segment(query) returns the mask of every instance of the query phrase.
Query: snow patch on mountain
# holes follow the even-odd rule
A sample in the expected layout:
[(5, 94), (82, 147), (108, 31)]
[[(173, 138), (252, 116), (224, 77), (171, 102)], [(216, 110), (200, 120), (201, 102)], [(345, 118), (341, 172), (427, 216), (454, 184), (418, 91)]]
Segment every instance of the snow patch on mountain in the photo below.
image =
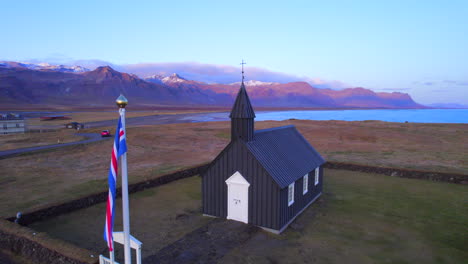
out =
[(18, 62), (17, 62), (1, 61), (0, 63), (0, 67), (11, 68), (25, 68), (33, 70), (45, 70), (63, 72), (80, 73), (90, 71), (90, 70), (81, 66), (73, 65), (72, 66), (66, 65), (55, 65), (43, 62), (41, 63)]
[[(265, 82), (253, 80), (249, 80), (244, 82), (245, 86), (259, 86), (272, 85), (276, 85), (281, 83), (273, 82)], [(231, 83), (231, 85), (239, 85), (242, 83), (240, 82), (234, 82), (236, 83)]]
[(148, 81), (155, 83), (184, 83), (189, 81), (176, 73), (175, 73), (172, 74), (168, 76), (160, 75), (157, 74), (146, 77), (145, 80)]
[(151, 75), (144, 78), (145, 79), (158, 79), (160, 80), (164, 78), (164, 77), (163, 75), (153, 74), (155, 75)]
[(173, 73), (172, 75), (165, 77), (162, 80), (162, 82), (167, 83), (180, 83), (188, 81), (177, 74)]

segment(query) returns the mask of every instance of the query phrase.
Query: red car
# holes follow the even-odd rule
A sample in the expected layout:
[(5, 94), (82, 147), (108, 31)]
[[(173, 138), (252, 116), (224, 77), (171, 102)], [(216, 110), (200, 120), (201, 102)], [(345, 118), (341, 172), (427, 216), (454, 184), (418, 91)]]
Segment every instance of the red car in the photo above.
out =
[(109, 130), (103, 130), (101, 133), (101, 137), (110, 137), (111, 135)]

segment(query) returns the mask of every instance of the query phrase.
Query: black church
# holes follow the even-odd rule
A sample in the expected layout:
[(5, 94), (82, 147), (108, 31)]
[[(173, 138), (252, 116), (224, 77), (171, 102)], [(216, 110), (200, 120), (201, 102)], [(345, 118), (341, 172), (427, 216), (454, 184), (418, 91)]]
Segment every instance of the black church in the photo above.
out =
[(230, 115), (231, 121), (231, 141), (225, 148), (212, 162), (202, 176), (203, 213), (207, 215), (230, 219), (259, 226), (274, 233), (281, 233), (303, 210), (317, 199), (322, 194), (323, 171), (321, 165), (326, 162), (321, 156), (296, 129), (293, 125), (254, 131), (254, 124), (255, 114), (243, 82), (241, 86)]

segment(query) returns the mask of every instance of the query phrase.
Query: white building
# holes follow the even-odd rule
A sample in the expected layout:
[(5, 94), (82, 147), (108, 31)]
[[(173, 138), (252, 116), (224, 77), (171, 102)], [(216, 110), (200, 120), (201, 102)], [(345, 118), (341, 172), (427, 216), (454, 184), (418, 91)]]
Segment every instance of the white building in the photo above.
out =
[(24, 117), (18, 114), (0, 114), (0, 134), (24, 133), (26, 130), (25, 122)]

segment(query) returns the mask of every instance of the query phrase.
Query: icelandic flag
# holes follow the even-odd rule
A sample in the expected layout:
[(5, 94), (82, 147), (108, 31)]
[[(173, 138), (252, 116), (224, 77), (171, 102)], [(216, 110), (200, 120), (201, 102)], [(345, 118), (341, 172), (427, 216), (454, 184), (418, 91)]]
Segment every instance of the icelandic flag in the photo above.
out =
[(112, 153), (109, 175), (108, 176), (109, 191), (106, 209), (106, 215), (104, 235), (104, 239), (108, 243), (109, 251), (113, 251), (113, 236), (114, 210), (114, 205), (116, 194), (116, 179), (118, 171), (118, 158), (122, 155), (127, 152), (127, 149), (125, 137), (125, 131), (122, 125), (121, 118), (119, 118), (118, 126), (116, 131), (115, 136)]

